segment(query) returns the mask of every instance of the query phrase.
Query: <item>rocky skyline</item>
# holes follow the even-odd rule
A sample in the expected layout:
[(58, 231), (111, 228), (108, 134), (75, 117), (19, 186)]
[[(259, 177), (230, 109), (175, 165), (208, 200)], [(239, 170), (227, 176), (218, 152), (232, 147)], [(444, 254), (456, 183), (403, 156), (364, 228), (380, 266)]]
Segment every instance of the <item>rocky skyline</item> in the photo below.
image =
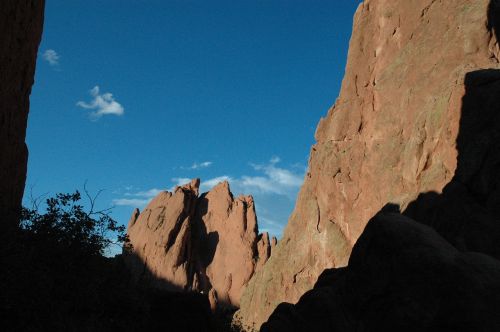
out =
[[(125, 170), (135, 170), (134, 177), (147, 183), (151, 169), (165, 164), (163, 151), (153, 143), (134, 153), (132, 144), (117, 134), (128, 133), (127, 137), (145, 139), (159, 127), (162, 135), (174, 135), (176, 139), (155, 141), (162, 148), (175, 145), (186, 157), (199, 154), (205, 143), (222, 150), (227, 159), (243, 161), (257, 173), (210, 176), (205, 183), (196, 177), (173, 177), (171, 189), (124, 187), (112, 201), (121, 206), (143, 206), (132, 211), (127, 228), (110, 216), (109, 201), (97, 203), (102, 190), (93, 196), (85, 185), (83, 192), (63, 193), (32, 200), (32, 208), (20, 207), (28, 157), (24, 139), (32, 120), (41, 128), (36, 116), (28, 116), (30, 105), (40, 102), (31, 92), (37, 51), (44, 21), (44, 0), (8, 0), (0, 4), (0, 17), (6, 28), (0, 47), (0, 76), (7, 77), (0, 91), (0, 163), (1, 170), (0, 211), (5, 228), (1, 233), (0, 312), (6, 330), (103, 331), (230, 331), (235, 332), (376, 331), (500, 331), (500, 80), (500, 2), (496, 0), (363, 0), (354, 15), (347, 62), (338, 98), (317, 126), (303, 182), (299, 164), (286, 168), (276, 153), (266, 162), (247, 164), (253, 149), (270, 153), (261, 146), (280, 132), (270, 131), (245, 140), (244, 132), (263, 109), (249, 116), (243, 112), (229, 119), (222, 113), (204, 114), (226, 129), (199, 139), (199, 125), (216, 130), (195, 111), (193, 120), (169, 132), (161, 118), (169, 112), (145, 119), (152, 122), (121, 133), (115, 119), (124, 119), (129, 110), (121, 97), (95, 84), (88, 96), (73, 105), (85, 113), (86, 127), (99, 126), (118, 141), (129, 157), (110, 168), (105, 164), (118, 156), (109, 144), (89, 144), (99, 137), (96, 127), (88, 133), (85, 148), (79, 150), (74, 140), (58, 137), (53, 123), (47, 125), (39, 143), (28, 147), (48, 160), (57, 149), (71, 147), (72, 151), (56, 161), (67, 166), (75, 162), (104, 169), (99, 175), (110, 178), (123, 176)], [(332, 7), (288, 7), (279, 2), (263, 7), (287, 9), (279, 15), (263, 16), (290, 33), (299, 21), (324, 17)], [(281, 239), (266, 232), (273, 225), (268, 208), (276, 213), (283, 206), (279, 198), (292, 202), (297, 188), (301, 190)], [(190, 46), (200, 31), (212, 33), (235, 18), (225, 18), (227, 7), (221, 6), (213, 26), (198, 25), (181, 37)], [(38, 58), (55, 72), (61, 72), (64, 55), (52, 48), (39, 51)], [(184, 173), (211, 171), (218, 162), (203, 158), (173, 169)], [(280, 111), (268, 116), (270, 126), (277, 118), (290, 131), (301, 110), (280, 118)], [(55, 181), (48, 171), (43, 180), (57, 189), (67, 180), (63, 174)], [(194, 14), (202, 7), (179, 6), (172, 1), (170, 10)], [(123, 253), (112, 257), (105, 250), (118, 241)], [(240, 40), (229, 42), (212, 50), (211, 56)], [(299, 134), (286, 142), (292, 151)], [(69, 7), (56, 3), (49, 13)], [(123, 34), (121, 41), (132, 42), (134, 35)], [(141, 8), (134, 18), (150, 12), (150, 8)], [(109, 159), (95, 158), (104, 151), (111, 154)], [(33, 188), (28, 187), (24, 196), (33, 198)], [(254, 195), (240, 195), (239, 191), (254, 191)], [(78, 140), (81, 127), (71, 133)], [(119, 38), (112, 44), (119, 49), (122, 45)], [(56, 114), (47, 109), (47, 121)], [(315, 67), (302, 58), (302, 65)], [(59, 144), (45, 144), (55, 138)], [(262, 77), (275, 77), (266, 71)]]
[(247, 3), (224, 0), (213, 3), (196, 0), (184, 6), (176, 1), (153, 1), (147, 6), (135, 1), (71, 1), (54, 0), (47, 3), (43, 36), (38, 55), (27, 137), (31, 150), (27, 182), (28, 193), (32, 190), (35, 197), (46, 193), (65, 192), (80, 188), (86, 182), (92, 192), (104, 189), (98, 202), (103, 207), (116, 206), (112, 215), (125, 226), (133, 208), (142, 208), (161, 190), (169, 190), (195, 177), (201, 178), (204, 192), (223, 180), (229, 180), (235, 194), (252, 194), (256, 200), (261, 227), (279, 237), (292, 210), (305, 173), (308, 155), (318, 118), (322, 116), (338, 93), (343, 73), (356, 0), (339, 4), (322, 0), (310, 5), (281, 0), (269, 2)]

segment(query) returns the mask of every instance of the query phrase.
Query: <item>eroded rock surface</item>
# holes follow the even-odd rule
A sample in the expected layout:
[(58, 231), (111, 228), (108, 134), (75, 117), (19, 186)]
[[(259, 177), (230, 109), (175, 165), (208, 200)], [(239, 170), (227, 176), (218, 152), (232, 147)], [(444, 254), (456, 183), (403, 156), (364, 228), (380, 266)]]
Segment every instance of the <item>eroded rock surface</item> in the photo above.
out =
[(152, 284), (157, 287), (173, 290), (190, 288), (192, 280), (191, 238), (192, 226), (192, 221), (196, 204), (199, 181), (194, 181), (188, 185), (176, 188), (174, 193), (162, 192), (153, 199), (142, 213), (135, 209), (128, 226), (128, 234), (132, 247), (132, 251), (127, 259), (133, 276), (138, 280)]
[(25, 142), (26, 131), (29, 108), (29, 98), (34, 80), (36, 58), (41, 37), (44, 14), (45, 0), (1, 0), (0, 5), (0, 76), (2, 80), (0, 87), (0, 215), (2, 216), (4, 228), (3, 233), (13, 229), (18, 225), (19, 215), (26, 177), (28, 152)]
[(480, 253), (460, 252), (431, 228), (397, 213), (382, 212), (372, 219), (354, 247), (347, 267), (324, 271), (313, 289), (302, 296), (296, 305), (281, 303), (262, 328), (262, 332), (299, 331), (485, 331), (496, 331), (500, 329), (500, 316), (497, 311), (500, 304), (500, 261)]
[(125, 250), (127, 262), (137, 280), (162, 288), (173, 290), (182, 290), (199, 291), (207, 294), (213, 310), (220, 305), (232, 307), (239, 307), (241, 294), (257, 268), (261, 268), (270, 255), (271, 245), (267, 232), (259, 235), (254, 203), (251, 196), (242, 196), (234, 198), (227, 181), (220, 183), (207, 193), (199, 195), (199, 180), (195, 179), (189, 184), (175, 188), (173, 193), (163, 192), (153, 199), (142, 212), (134, 211), (128, 227), (128, 233), (132, 249)]
[[(355, 15), (347, 65), (340, 95), (326, 117), (320, 121), (315, 135), (317, 142), (311, 149), (308, 172), (294, 211), (290, 218), (283, 237), (265, 266), (255, 274), (241, 299), (241, 308), (238, 316), (244, 326), (258, 328), (281, 302), (295, 303), (303, 293), (311, 289), (321, 272), (326, 268), (341, 267), (347, 264), (352, 249), (370, 218), (388, 202), (397, 203), (404, 210), (411, 204), (407, 213), (418, 221), (431, 225), (460, 250), (479, 251), (499, 257), (500, 225), (498, 221), (499, 181), (499, 73), (498, 17), (496, 4), (487, 0), (468, 1), (404, 0), (364, 0)], [(430, 197), (433, 208), (418, 202)]]

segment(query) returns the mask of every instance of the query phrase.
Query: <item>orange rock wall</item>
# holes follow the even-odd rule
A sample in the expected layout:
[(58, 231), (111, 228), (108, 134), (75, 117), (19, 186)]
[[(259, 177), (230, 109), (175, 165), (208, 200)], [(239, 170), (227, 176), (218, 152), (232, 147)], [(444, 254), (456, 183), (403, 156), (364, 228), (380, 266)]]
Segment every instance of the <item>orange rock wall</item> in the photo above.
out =
[(459, 0), (449, 1), (427, 0), (366, 0), (360, 4), (354, 18), (353, 29), (345, 75), (340, 94), (335, 104), (320, 121), (315, 136), (317, 142), (311, 149), (308, 172), (282, 239), (263, 269), (252, 278), (241, 300), (241, 308), (238, 316), (245, 326), (258, 327), (267, 319), (277, 305), (282, 302), (295, 303), (301, 295), (312, 288), (323, 269), (346, 266), (352, 248), (370, 218), (388, 202), (399, 204), (403, 210), (422, 193), (433, 191), (439, 193), (454, 177), (457, 166), (457, 152), (456, 145), (465, 90), (464, 81), (467, 73), (483, 68), (499, 68), (499, 47), (494, 33), (488, 27), (488, 12), (489, 0)]
[(162, 192), (150, 202), (143, 212), (135, 211), (129, 223), (128, 232), (132, 249), (125, 250), (126, 261), (137, 281), (161, 288), (173, 290), (199, 291), (208, 294), (213, 310), (219, 305), (233, 307), (239, 307), (241, 294), (257, 268), (262, 267), (269, 257), (271, 250), (268, 233), (259, 235), (253, 199), (249, 196), (233, 197), (227, 182), (222, 182), (210, 191), (199, 196), (199, 180), (195, 179), (189, 184), (176, 188), (173, 193)]

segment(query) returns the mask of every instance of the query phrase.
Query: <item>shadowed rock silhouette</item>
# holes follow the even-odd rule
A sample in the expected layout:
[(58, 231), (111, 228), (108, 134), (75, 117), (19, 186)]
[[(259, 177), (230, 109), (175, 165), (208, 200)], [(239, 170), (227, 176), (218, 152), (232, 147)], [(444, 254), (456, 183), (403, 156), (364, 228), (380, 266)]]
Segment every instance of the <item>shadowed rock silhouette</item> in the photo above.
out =
[[(3, 328), (10, 331), (135, 331), (164, 329), (178, 331), (214, 331), (214, 322), (207, 296), (196, 293), (173, 292), (175, 285), (166, 285), (162, 279), (157, 280), (151, 271), (142, 271), (156, 288), (137, 284), (132, 278), (121, 257), (110, 259), (102, 255), (109, 243), (107, 232), (115, 232), (119, 239), (123, 239), (123, 230), (104, 212), (94, 213), (85, 211), (79, 203), (80, 194), (59, 194), (54, 198), (47, 199), (45, 211), (23, 209), (21, 226), (8, 242), (2, 244), (12, 248), (8, 253), (2, 252), (2, 272), (0, 280), (0, 316)], [(127, 256), (129, 262), (138, 259), (132, 255)]]
[(497, 312), (500, 302), (500, 262), (484, 254), (467, 252), (462, 254), (431, 228), (394, 212), (379, 212), (369, 223), (353, 249), (348, 268), (325, 270), (312, 290), (303, 295), (296, 305), (281, 303), (262, 327), (262, 332), (281, 331), (461, 331), (496, 331), (500, 329), (500, 317)]
[(459, 133), (456, 146), (458, 151), (457, 164), (455, 175), (449, 184), (445, 186), (442, 193), (429, 193), (421, 194), (417, 200), (409, 204), (404, 214), (416, 220), (432, 227), (457, 248), (463, 251), (473, 251), (486, 253), (500, 260), (500, 119), (500, 70), (486, 69), (468, 73), (465, 78), (466, 93), (463, 98)]
[[(128, 288), (135, 290), (139, 293), (142, 300), (142, 305), (146, 305), (148, 309), (145, 313), (145, 317), (139, 320), (143, 323), (136, 324), (133, 329), (127, 329), (130, 331), (134, 330), (141, 331), (146, 330), (187, 331), (197, 331), (201, 332), (220, 331), (222, 322), (216, 319), (211, 310), (208, 294), (203, 294), (193, 291), (188, 291), (173, 284), (162, 278), (156, 277), (154, 272), (150, 270), (143, 262), (141, 258), (130, 252), (126, 254), (127, 266), (133, 261), (142, 265), (144, 269), (143, 274), (147, 277), (148, 283), (144, 284), (143, 279), (138, 280), (130, 278), (128, 282)], [(118, 256), (115, 259), (122, 265), (123, 256)], [(130, 272), (126, 271), (123, 276), (127, 276)], [(146, 323), (143, 319), (150, 316)]]
[[(11, 232), (18, 226), (22, 200), (26, 177), (28, 152), (25, 142), (26, 131), (29, 108), (29, 98), (34, 80), (36, 58), (43, 28), (45, 0), (1, 0), (0, 5), (0, 76), (2, 80), (0, 87), (0, 215), (2, 219), (2, 236), (9, 237)], [(2, 237), (0, 243), (4, 242)]]
[(500, 42), (500, 1), (496, 0), (491, 0), (491, 1), (488, 8), (488, 29), (493, 33), (496, 35), (496, 40)]

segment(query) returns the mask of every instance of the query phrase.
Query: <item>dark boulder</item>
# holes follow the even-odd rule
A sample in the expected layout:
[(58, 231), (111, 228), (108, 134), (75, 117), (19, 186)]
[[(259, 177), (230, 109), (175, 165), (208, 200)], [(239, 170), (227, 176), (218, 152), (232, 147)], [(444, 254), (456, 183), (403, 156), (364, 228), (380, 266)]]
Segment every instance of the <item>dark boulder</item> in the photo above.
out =
[(280, 304), (260, 331), (470, 331), (500, 331), (500, 262), (484, 254), (471, 252), (460, 252), (431, 228), (398, 213), (383, 211), (372, 218), (354, 248), (347, 268), (325, 270), (312, 290), (304, 294), (296, 305)]

